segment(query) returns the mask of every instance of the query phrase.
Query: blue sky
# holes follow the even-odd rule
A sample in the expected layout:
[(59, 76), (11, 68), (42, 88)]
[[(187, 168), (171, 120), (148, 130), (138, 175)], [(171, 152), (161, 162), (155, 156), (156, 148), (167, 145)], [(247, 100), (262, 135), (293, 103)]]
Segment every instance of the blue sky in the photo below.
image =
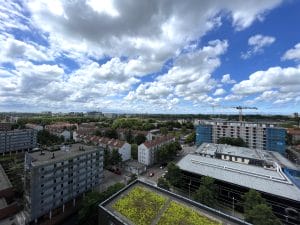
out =
[(100, 110), (105, 112), (152, 113), (212, 113), (213, 109), (215, 113), (237, 113), (229, 107), (238, 105), (259, 107), (257, 111), (249, 110), (248, 113), (281, 114), (289, 114), (300, 111), (300, 37), (299, 20), (300, 2), (295, 0), (286, 1), (276, 0), (255, 0), (246, 2), (241, 0), (213, 1), (183, 1), (179, 0), (151, 1), (109, 1), (85, 0), (63, 1), (56, 0), (0, 1), (0, 111), (24, 111), (28, 112), (51, 111), (83, 111)]

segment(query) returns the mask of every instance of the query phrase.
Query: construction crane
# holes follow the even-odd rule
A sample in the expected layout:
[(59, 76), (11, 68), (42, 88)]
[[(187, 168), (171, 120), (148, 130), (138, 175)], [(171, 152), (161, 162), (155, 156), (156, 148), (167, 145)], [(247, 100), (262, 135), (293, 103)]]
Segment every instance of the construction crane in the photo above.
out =
[(234, 107), (230, 107), (238, 110), (239, 110), (239, 121), (242, 121), (242, 113), (243, 109), (253, 109), (257, 110), (259, 108), (255, 107), (250, 107), (236, 106), (232, 106)]

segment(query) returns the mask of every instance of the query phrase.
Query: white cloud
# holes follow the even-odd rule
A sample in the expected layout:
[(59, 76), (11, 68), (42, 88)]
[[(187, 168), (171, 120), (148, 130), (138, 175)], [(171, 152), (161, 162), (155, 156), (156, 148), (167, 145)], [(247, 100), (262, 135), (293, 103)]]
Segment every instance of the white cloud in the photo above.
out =
[(300, 61), (300, 43), (297, 44), (293, 47), (295, 48), (290, 49), (287, 51), (285, 53), (282, 58), (284, 60), (291, 60)]
[(300, 67), (289, 67), (285, 68), (277, 67), (272, 67), (265, 71), (258, 71), (250, 75), (248, 80), (241, 81), (241, 82), (234, 85), (232, 89), (233, 93), (237, 95), (241, 95), (246, 96), (254, 94), (261, 94), (253, 100), (258, 101), (266, 101), (268, 100), (277, 104), (295, 101), (300, 95)]
[(225, 84), (232, 84), (236, 83), (236, 81), (232, 79), (231, 80), (230, 74), (226, 74), (222, 76), (221, 82)]
[(247, 59), (256, 54), (264, 53), (263, 52), (265, 47), (267, 47), (274, 43), (276, 39), (274, 38), (276, 37), (268, 36), (264, 36), (260, 34), (256, 34), (258, 35), (251, 36), (248, 40), (248, 44), (250, 47), (250, 48), (246, 53), (242, 53), (241, 56), (243, 59)]
[(226, 92), (223, 88), (220, 88), (216, 89), (216, 90), (213, 95), (216, 96), (222, 95), (226, 93)]

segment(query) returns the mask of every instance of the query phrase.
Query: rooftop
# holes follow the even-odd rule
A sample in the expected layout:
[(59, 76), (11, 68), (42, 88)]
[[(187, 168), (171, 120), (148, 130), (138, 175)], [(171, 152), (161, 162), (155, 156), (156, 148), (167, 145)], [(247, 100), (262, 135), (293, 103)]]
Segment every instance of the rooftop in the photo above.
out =
[(2, 166), (1, 165), (0, 163), (0, 191), (3, 190), (7, 189), (12, 187), (12, 185), (9, 180)]
[[(35, 166), (46, 164), (50, 162), (52, 163), (56, 161), (60, 161), (64, 159), (73, 158), (73, 157), (85, 154), (88, 152), (97, 151), (100, 147), (84, 145), (82, 144), (71, 144), (73, 145), (63, 146), (62, 145), (61, 150), (55, 151), (53, 151), (43, 150), (41, 155), (41, 151), (37, 151), (26, 153), (28, 155), (32, 158), (32, 165)], [(53, 159), (53, 155), (55, 156)]]
[(177, 163), (177, 164), (182, 170), (196, 174), (212, 177), (219, 180), (231, 183), (245, 187), (255, 189), (267, 193), (298, 201), (300, 201), (300, 191), (286, 176), (282, 171), (280, 166), (277, 165), (277, 169), (269, 169), (262, 167), (228, 161), (212, 158), (204, 157), (199, 155), (193, 154), (188, 154)]
[(115, 219), (124, 224), (131, 225), (152, 225), (156, 224), (160, 225), (165, 224), (175, 224), (173, 225), (186, 224), (196, 225), (201, 224), (247, 224), (245, 222), (196, 202), (160, 188), (156, 187), (144, 182), (137, 180), (126, 187), (99, 205), (102, 210), (109, 214)]
[(241, 157), (245, 158), (258, 159), (258, 160), (262, 158), (261, 153), (261, 151), (254, 149), (249, 149), (251, 148), (233, 146), (225, 144), (224, 144), (204, 143), (203, 144), (199, 146), (195, 152), (198, 153), (206, 154), (211, 155), (215, 155), (215, 153), (217, 153), (235, 156)]
[(169, 141), (175, 138), (172, 136), (167, 135), (165, 136), (161, 136), (156, 138), (152, 140), (145, 141), (143, 144), (148, 148), (150, 148), (161, 144), (167, 141)]

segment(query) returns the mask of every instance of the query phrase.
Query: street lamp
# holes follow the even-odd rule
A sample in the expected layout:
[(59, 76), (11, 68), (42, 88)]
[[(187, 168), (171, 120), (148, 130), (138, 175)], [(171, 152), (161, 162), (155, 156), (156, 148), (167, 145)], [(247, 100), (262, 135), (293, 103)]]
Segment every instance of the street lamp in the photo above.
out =
[(189, 199), (190, 197), (190, 189), (191, 183), (191, 179), (190, 177), (189, 188)]
[(232, 200), (232, 205), (233, 215), (234, 217), (234, 209), (235, 211), (234, 206), (234, 201), (235, 199), (233, 195)]

